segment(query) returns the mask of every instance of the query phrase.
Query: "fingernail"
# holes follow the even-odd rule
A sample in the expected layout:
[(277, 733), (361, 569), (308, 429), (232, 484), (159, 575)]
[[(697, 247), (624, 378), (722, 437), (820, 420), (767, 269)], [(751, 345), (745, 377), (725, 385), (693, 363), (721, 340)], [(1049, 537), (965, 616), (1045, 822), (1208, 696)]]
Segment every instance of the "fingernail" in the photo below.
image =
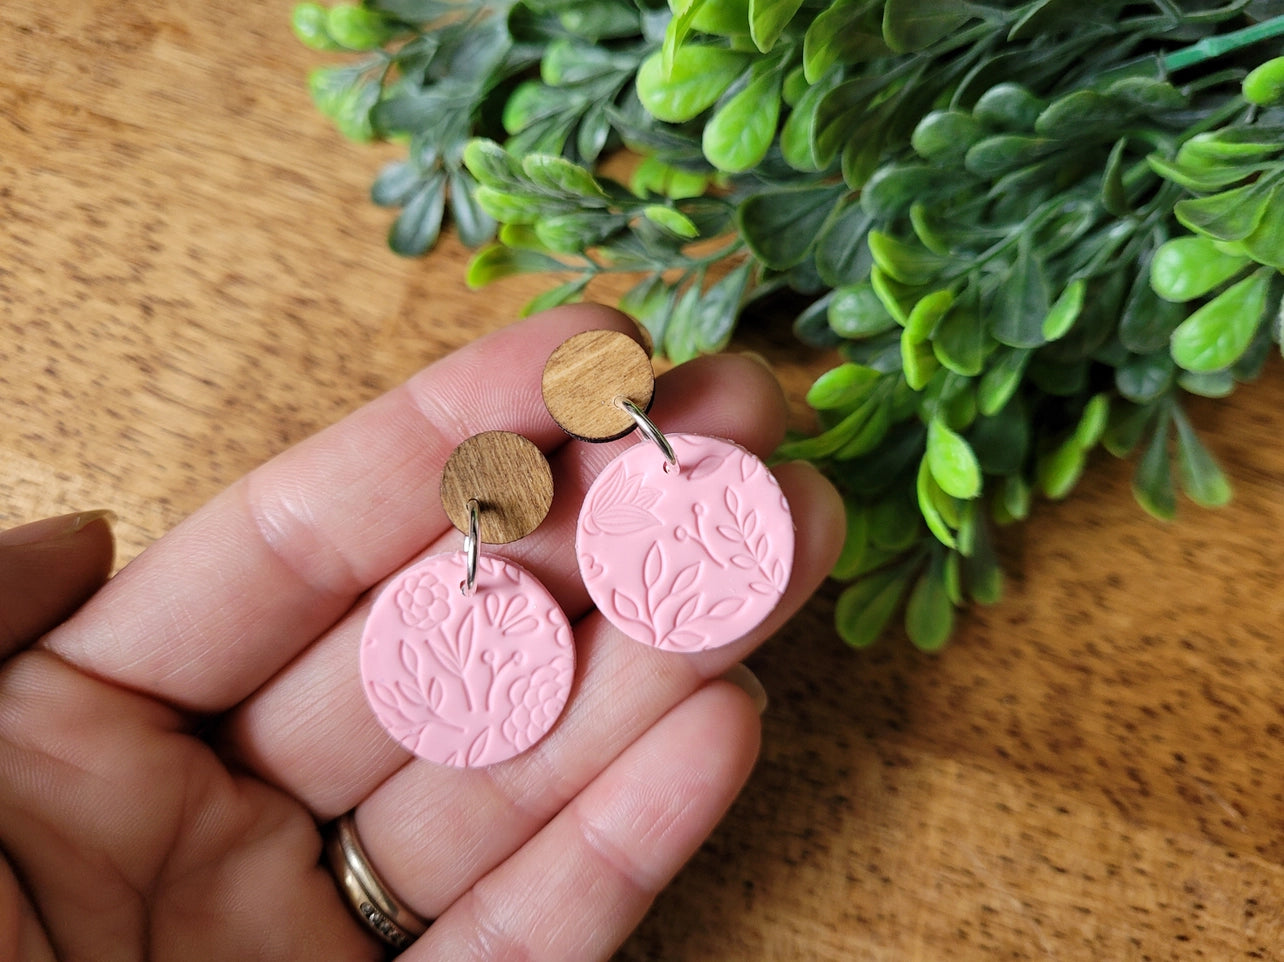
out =
[(771, 363), (766, 357), (755, 351), (748, 350), (739, 352), (741, 356), (754, 361), (773, 373), (775, 373)]
[(101, 521), (110, 527), (117, 518), (113, 511), (103, 509), (73, 513), (56, 517), (43, 519), (0, 532), (0, 547), (10, 547), (25, 546), (51, 542), (74, 535), (90, 525)]
[(754, 703), (759, 715), (764, 714), (768, 704), (768, 697), (765, 687), (755, 674), (743, 663), (737, 663), (720, 676), (721, 680), (731, 683), (745, 691)]

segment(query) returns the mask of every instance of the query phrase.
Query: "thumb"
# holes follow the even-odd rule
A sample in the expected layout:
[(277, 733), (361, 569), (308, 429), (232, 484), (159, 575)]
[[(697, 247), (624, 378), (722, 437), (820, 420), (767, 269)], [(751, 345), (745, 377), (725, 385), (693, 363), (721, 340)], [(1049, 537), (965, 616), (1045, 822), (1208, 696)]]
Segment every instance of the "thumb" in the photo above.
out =
[(49, 518), (0, 532), (0, 659), (31, 643), (70, 615), (106, 581), (113, 563), (114, 543), (111, 525), (114, 516), (108, 511), (97, 510)]

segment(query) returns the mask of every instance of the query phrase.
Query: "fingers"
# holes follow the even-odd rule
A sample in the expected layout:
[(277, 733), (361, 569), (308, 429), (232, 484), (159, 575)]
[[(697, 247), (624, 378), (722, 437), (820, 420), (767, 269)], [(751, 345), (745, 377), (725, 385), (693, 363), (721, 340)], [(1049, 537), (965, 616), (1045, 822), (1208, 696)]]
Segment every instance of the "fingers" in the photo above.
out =
[[(240, 763), (296, 795), (323, 817), (351, 808), (409, 757), (376, 724), (359, 683), (356, 649), (368, 605), (362, 604), (321, 641), (231, 715), (227, 735)], [(654, 413), (662, 428), (728, 435), (764, 455), (777, 444), (783, 430), (784, 404), (768, 372), (753, 362), (737, 358), (710, 358), (674, 369), (660, 379)], [(573, 621), (586, 611), (589, 603), (577, 571), (573, 547), (575, 519), (588, 484), (613, 453), (635, 441), (627, 439), (614, 445), (570, 444), (553, 459), (557, 491), (553, 511), (536, 533), (497, 552), (516, 559), (544, 583)], [(800, 585), (819, 581), (810, 562), (802, 565)], [(453, 533), (430, 551), (458, 547), (460, 537)], [(829, 535), (810, 545), (824, 551)], [(674, 702), (668, 701), (658, 708), (655, 718)], [(810, 500), (810, 487), (797, 492)], [(821, 489), (828, 491), (828, 485), (817, 477)]]
[(403, 957), (408, 962), (489, 960), (499, 958), (542, 960), (606, 960), (640, 920), (656, 894), (681, 867), (717, 823), (747, 778), (759, 747), (759, 727), (752, 701), (734, 685), (718, 682), (701, 689), (670, 712), (590, 783), (582, 792), (515, 854), (478, 882), (443, 913)]
[(505, 763), (485, 770), (456, 771), (417, 761), (400, 768), (357, 807), (364, 846), (382, 876), (399, 896), (425, 917), (437, 915), (491, 869), (501, 863), (674, 706), (745, 657), (801, 605), (829, 570), (836, 552), (833, 489), (808, 465), (787, 465), (779, 471), (782, 485), (793, 506), (798, 532), (794, 575), (780, 606), (769, 621), (740, 642), (694, 656), (659, 651), (629, 639), (596, 612), (575, 625), (579, 663), (575, 688), (565, 713), (553, 730), (532, 750)]
[(525, 435), (547, 450), (565, 437), (543, 407), (540, 391), (541, 366), (558, 344), (581, 329), (606, 328), (637, 332), (633, 322), (617, 311), (593, 305), (576, 305), (546, 313), (482, 339), (422, 371), (410, 381), (242, 479), (129, 565), (81, 614), (46, 640), (49, 647), (80, 668), (195, 711), (222, 711), (258, 687), (343, 614), (361, 592), (391, 572), (449, 527), (437, 497), (441, 468), (452, 449), (467, 436), (488, 429), (508, 429)]
[(112, 567), (114, 548), (110, 512), (90, 511), (46, 519), (0, 532), (0, 660), (31, 642), (70, 615), (107, 580)]

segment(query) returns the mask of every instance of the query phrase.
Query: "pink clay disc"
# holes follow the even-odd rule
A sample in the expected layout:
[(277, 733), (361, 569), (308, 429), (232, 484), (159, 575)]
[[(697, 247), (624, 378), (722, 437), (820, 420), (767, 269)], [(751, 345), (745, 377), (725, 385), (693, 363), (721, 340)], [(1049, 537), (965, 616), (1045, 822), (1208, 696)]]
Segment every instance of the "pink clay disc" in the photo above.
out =
[(758, 458), (732, 442), (698, 435), (668, 434), (680, 467), (672, 469), (656, 446), (642, 441), (613, 460), (589, 488), (578, 522), (577, 553), (587, 590), (599, 609), (613, 624), (635, 639), (664, 650), (690, 652), (715, 648), (738, 640), (763, 621), (776, 606), (788, 582), (793, 560), (795, 533), (788, 504), (774, 476)]
[(395, 739), (422, 759), (458, 767), (479, 767), (503, 761), (529, 748), (551, 728), (568, 700), (574, 669), (572, 630), (558, 604), (533, 575), (511, 561), (488, 555), (480, 557), (475, 594), (465, 597), (459, 588), (465, 577), (465, 556), (459, 552), (432, 556), (403, 571), (378, 595), (364, 629), (359, 654), (365, 693), (378, 720)]

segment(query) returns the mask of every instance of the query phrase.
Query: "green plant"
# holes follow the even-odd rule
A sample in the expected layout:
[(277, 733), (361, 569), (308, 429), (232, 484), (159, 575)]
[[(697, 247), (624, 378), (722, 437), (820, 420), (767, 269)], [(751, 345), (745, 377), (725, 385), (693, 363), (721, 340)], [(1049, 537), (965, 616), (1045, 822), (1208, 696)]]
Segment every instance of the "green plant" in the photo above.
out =
[[(473, 285), (515, 273), (550, 270), (572, 275), (531, 303), (536, 309), (578, 298), (595, 276), (614, 271), (641, 275), (621, 304), (649, 327), (659, 349), (678, 360), (723, 347), (748, 306), (788, 291), (804, 301), (793, 330), (806, 344), (837, 349), (844, 362), (818, 379), (808, 395), (822, 428), (815, 437), (789, 439), (778, 456), (819, 462), (847, 496), (848, 541), (834, 576), (851, 582), (837, 603), (838, 632), (855, 647), (872, 643), (903, 604), (910, 640), (927, 650), (946, 643), (959, 605), (998, 600), (1002, 583), (990, 526), (1026, 518), (1034, 495), (1065, 498), (1099, 445), (1121, 457), (1140, 449), (1133, 489), (1143, 508), (1162, 519), (1174, 516), (1177, 486), (1200, 505), (1225, 504), (1231, 488), (1183, 411), (1188, 393), (1220, 398), (1260, 371), (1284, 322), (1284, 58), (1271, 58), (1284, 31), (1284, 5), (1275, 0), (1103, 0), (1091, 5), (1060, 0), (673, 0), (672, 8), (649, 0), (373, 0), (367, 7), (300, 5), (295, 30), (314, 47), (370, 51), (362, 61), (313, 73), (316, 101), (349, 136), (405, 139), (409, 158), (384, 170), (372, 189), (375, 202), (402, 207), (389, 239), (403, 254), (426, 251), (438, 234), (447, 200), (464, 241), (484, 244), (468, 271)], [(628, 186), (597, 175), (596, 161), (621, 144), (642, 158)]]

